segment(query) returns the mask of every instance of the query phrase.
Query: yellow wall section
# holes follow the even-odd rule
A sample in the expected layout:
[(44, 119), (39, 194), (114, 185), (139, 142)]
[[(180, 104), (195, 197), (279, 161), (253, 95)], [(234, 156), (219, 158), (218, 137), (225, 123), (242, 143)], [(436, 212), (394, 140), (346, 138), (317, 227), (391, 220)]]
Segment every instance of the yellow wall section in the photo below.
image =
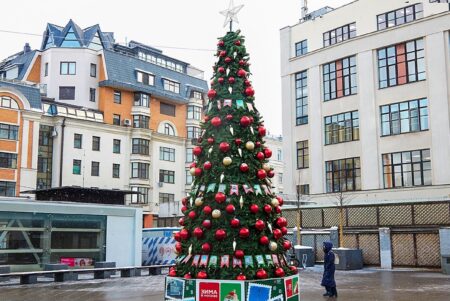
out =
[(27, 78), (27, 80), (32, 82), (39, 83), (40, 81), (41, 60), (41, 55), (38, 55), (32, 68)]
[(0, 180), (14, 181), (15, 179), (15, 170), (11, 169), (0, 169)]
[(32, 168), (32, 164), (33, 146), (33, 137), (34, 127), (34, 123), (33, 121), (29, 121), (29, 125), (28, 140), (28, 145), (27, 164), (27, 168), (30, 169)]
[[(186, 124), (187, 106), (183, 104), (175, 104), (176, 108), (175, 117), (162, 114), (160, 114), (160, 100), (152, 97), (150, 106), (151, 108), (150, 129), (156, 132), (161, 121), (167, 120), (172, 122), (176, 127), (177, 132), (179, 137), (185, 138), (187, 133), (186, 132)], [(165, 102), (168, 103), (170, 102)]]
[(113, 114), (120, 114), (122, 123), (124, 119), (131, 119), (131, 110), (133, 105), (134, 97), (134, 93), (127, 91), (121, 91), (121, 104), (114, 103), (114, 89), (109, 87), (99, 87), (99, 110), (104, 113), (104, 122), (109, 124), (113, 124)]
[(0, 140), (0, 151), (12, 152), (16, 152), (17, 141), (7, 140)]

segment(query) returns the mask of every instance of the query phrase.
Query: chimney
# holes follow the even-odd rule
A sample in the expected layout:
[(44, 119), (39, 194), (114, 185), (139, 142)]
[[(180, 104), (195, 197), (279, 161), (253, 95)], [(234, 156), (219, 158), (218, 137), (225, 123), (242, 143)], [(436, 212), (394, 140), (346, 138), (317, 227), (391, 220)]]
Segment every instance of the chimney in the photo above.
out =
[(308, 11), (307, 2), (307, 0), (301, 0), (301, 19), (303, 20), (305, 17)]
[(26, 53), (27, 53), (31, 51), (31, 47), (30, 47), (29, 43), (27, 43), (24, 45), (23, 52)]

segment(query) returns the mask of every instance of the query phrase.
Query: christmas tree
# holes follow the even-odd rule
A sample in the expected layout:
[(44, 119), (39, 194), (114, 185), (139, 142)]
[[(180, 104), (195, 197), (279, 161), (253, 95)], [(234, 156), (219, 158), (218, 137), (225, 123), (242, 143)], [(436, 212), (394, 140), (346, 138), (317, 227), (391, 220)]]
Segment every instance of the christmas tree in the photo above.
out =
[(265, 145), (264, 137), (266, 133), (262, 117), (255, 106), (254, 90), (249, 79), (249, 55), (244, 44), (245, 40), (239, 31), (229, 31), (217, 44), (217, 61), (208, 95), (209, 101), (205, 109), (204, 121), (202, 125), (202, 134), (193, 150), (196, 160), (191, 166), (190, 172), (195, 178), (190, 195), (182, 200), (184, 217), (180, 218), (181, 231), (175, 233), (177, 258), (177, 265), (170, 269), (169, 275), (186, 278), (231, 279), (244, 280), (283, 277), (297, 273), (296, 267), (288, 266), (284, 253), (291, 248), (291, 243), (282, 237), (287, 233), (287, 221), (281, 214), (282, 198), (277, 196), (272, 191), (271, 179), (275, 174), (268, 160), (273, 153)]

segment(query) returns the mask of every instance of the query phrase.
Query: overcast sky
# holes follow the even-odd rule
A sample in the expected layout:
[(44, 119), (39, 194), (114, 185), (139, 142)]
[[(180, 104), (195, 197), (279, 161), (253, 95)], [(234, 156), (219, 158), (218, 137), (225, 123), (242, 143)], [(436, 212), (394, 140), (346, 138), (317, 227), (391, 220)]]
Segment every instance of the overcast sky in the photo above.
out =
[[(186, 50), (177, 50), (161, 46), (201, 49), (215, 49), (217, 38), (225, 34), (227, 30), (223, 27), (224, 19), (218, 12), (227, 8), (230, 0), (129, 0), (125, 1), (109, 0), (79, 0), (75, 1), (53, 0), (23, 0), (18, 2), (14, 1), (1, 1), (2, 18), (0, 25), (0, 60), (21, 50), (25, 42), (29, 42), (33, 49), (40, 48), (41, 37), (32, 35), (5, 33), (1, 31), (12, 31), (36, 34), (43, 34), (47, 22), (63, 26), (72, 18), (80, 27), (85, 28), (98, 23), (103, 31), (114, 32), (117, 43), (134, 40), (160, 48), (166, 54), (187, 62), (205, 71), (205, 78), (209, 83), (215, 58), (212, 51)], [(246, 37), (247, 50), (250, 54), (252, 79), (256, 92), (256, 106), (264, 117), (266, 126), (271, 134), (281, 134), (281, 88), (279, 56), (279, 29), (286, 26), (296, 24), (300, 17), (300, 0), (267, 1), (263, 0), (234, 0), (236, 5), (245, 4), (238, 16), (239, 22), (238, 26)], [(337, 7), (351, 0), (308, 0), (309, 12), (325, 6)]]

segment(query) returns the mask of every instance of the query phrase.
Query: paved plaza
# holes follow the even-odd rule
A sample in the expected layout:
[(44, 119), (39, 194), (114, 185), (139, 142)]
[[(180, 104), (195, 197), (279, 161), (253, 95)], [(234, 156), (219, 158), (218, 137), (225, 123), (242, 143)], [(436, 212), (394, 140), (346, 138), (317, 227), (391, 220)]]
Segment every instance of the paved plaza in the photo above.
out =
[[(337, 271), (336, 278), (338, 284), (339, 300), (344, 301), (368, 300), (373, 301), (450, 301), (450, 276), (433, 271), (401, 269), (392, 271), (384, 271), (373, 268), (363, 270), (348, 272)], [(7, 283), (0, 282), (0, 301), (114, 301), (118, 300), (135, 301), (163, 301), (164, 276), (143, 276), (132, 278), (116, 278), (105, 280), (84, 280), (73, 282), (55, 284), (44, 278), (40, 278), (41, 283), (34, 285), (18, 285), (11, 281)], [(323, 289), (320, 285), (322, 266), (318, 266), (300, 272), (301, 290), (301, 301), (310, 301), (325, 300), (328, 298), (322, 297)]]

